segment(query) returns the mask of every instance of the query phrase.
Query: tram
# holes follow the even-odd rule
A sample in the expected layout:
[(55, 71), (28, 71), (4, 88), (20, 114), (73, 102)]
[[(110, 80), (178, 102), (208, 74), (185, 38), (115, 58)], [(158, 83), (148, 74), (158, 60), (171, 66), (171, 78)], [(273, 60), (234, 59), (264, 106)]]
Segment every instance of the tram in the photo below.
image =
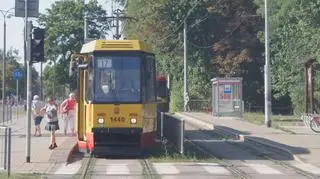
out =
[(151, 148), (155, 145), (157, 112), (156, 77), (155, 57), (150, 47), (142, 41), (136, 40), (94, 40), (83, 45), (80, 54), (73, 54), (70, 63), (70, 74), (76, 74), (78, 83), (77, 90), (76, 130), (77, 130), (78, 147), (81, 152), (87, 152), (95, 154), (112, 155), (134, 155)]

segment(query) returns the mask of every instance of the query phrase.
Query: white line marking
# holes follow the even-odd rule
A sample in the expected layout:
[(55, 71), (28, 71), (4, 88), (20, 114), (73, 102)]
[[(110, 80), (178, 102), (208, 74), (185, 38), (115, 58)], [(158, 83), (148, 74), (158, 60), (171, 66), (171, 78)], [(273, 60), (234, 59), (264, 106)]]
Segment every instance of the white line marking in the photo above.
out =
[[(216, 163), (196, 163), (197, 165), (202, 166), (222, 166), (220, 164)], [(193, 164), (192, 162), (191, 164)]]
[(154, 166), (157, 171), (157, 173), (161, 175), (170, 174), (178, 174), (181, 172), (171, 163), (153, 163)]
[(59, 168), (55, 173), (57, 175), (71, 175), (77, 173), (80, 168), (81, 168), (82, 162), (81, 160), (67, 165), (63, 164), (61, 164)]
[(309, 172), (313, 174), (320, 174), (320, 168), (317, 167), (310, 164), (294, 164), (294, 166), (302, 170)]
[(261, 164), (245, 164), (245, 165), (250, 167), (254, 169), (256, 171), (261, 174), (283, 174), (277, 170), (274, 169), (265, 165)]
[(109, 175), (125, 175), (130, 174), (129, 168), (128, 168), (127, 164), (115, 164), (111, 165), (108, 165), (107, 168), (106, 174)]
[(198, 164), (203, 166), (203, 167), (208, 173), (213, 174), (225, 174), (227, 175), (231, 173), (225, 168), (216, 163), (206, 163), (200, 164), (202, 163)]

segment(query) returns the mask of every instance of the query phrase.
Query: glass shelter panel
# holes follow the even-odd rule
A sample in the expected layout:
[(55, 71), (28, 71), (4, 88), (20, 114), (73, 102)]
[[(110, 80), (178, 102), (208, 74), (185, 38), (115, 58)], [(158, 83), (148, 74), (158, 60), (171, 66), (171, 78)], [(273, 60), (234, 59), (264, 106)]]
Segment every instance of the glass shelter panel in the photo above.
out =
[(212, 112), (213, 116), (220, 116), (225, 117), (223, 116), (237, 117), (241, 117), (243, 116), (243, 112), (242, 91), (242, 78), (216, 78), (211, 80), (212, 84), (212, 107), (213, 111)]

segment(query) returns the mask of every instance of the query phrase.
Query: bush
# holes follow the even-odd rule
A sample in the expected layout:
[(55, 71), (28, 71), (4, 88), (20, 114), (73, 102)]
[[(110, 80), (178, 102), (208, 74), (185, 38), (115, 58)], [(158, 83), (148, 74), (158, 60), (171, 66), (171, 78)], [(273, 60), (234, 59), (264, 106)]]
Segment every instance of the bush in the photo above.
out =
[(170, 100), (170, 112), (184, 111), (183, 110), (183, 83), (181, 82), (174, 81), (172, 84)]

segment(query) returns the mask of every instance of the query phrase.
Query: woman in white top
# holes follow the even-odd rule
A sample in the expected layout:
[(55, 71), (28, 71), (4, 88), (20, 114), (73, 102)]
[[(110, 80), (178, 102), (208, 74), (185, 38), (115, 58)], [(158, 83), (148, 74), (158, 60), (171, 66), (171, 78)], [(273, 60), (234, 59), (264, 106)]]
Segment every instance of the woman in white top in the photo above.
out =
[(58, 112), (56, 104), (54, 102), (53, 98), (49, 97), (47, 100), (48, 104), (42, 109), (45, 110), (45, 114), (47, 118), (47, 123), (45, 127), (45, 131), (46, 130), (51, 132), (51, 143), (49, 147), (51, 150), (57, 147), (56, 142), (55, 130), (59, 130), (58, 116), (57, 114)]
[[(41, 130), (40, 125), (43, 118), (43, 114), (44, 115), (42, 110), (41, 109), (45, 106), (43, 102), (41, 101), (39, 96), (37, 95), (35, 95), (32, 102), (32, 107), (33, 115), (35, 126), (35, 131), (34, 136), (42, 136), (41, 135)], [(37, 134), (38, 131), (38, 135)]]

